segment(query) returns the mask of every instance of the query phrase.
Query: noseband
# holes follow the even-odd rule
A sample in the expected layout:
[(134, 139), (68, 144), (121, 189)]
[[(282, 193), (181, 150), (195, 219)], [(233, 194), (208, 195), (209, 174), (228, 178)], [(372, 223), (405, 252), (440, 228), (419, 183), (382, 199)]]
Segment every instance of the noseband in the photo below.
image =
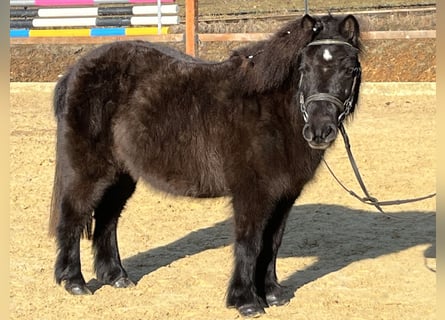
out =
[[(335, 105), (341, 112), (338, 118), (338, 124), (340, 125), (346, 117), (351, 111), (353, 106), (355, 92), (357, 84), (357, 80), (359, 76), (361, 71), (358, 66), (354, 72), (355, 72), (351, 89), (349, 97), (343, 102), (338, 98), (334, 96), (329, 93), (317, 93), (310, 96), (305, 100), (304, 94), (301, 91), (301, 87), (303, 80), (303, 73), (301, 74), (299, 83), (300, 97), (299, 95), (300, 108), (303, 115), (304, 120), (307, 124), (309, 118), (307, 110), (307, 106), (312, 102), (319, 101), (326, 101), (331, 103)], [(317, 40), (310, 43), (306, 46), (327, 45), (346, 45), (353, 48), (357, 50), (354, 46), (349, 43), (345, 41), (336, 40), (332, 39), (323, 39), (321, 40)]]

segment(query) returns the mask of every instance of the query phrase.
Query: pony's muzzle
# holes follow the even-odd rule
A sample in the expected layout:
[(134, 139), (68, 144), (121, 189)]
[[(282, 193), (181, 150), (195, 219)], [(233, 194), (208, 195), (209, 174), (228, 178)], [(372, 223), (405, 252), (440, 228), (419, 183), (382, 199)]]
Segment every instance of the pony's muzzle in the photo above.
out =
[(315, 125), (310, 123), (306, 124), (303, 129), (303, 135), (304, 139), (308, 142), (309, 146), (314, 149), (324, 149), (328, 148), (335, 139), (337, 135), (338, 131), (337, 126), (329, 122), (330, 123), (324, 123)]

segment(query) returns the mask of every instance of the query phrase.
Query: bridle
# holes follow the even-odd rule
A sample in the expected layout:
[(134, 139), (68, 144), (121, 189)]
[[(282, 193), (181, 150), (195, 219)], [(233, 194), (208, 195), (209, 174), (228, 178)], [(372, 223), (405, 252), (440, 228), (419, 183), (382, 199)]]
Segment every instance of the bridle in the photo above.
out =
[[(399, 200), (381, 201), (371, 195), (367, 189), (361, 176), (357, 165), (351, 150), (348, 136), (343, 125), (343, 121), (352, 109), (357, 88), (358, 80), (361, 74), (361, 70), (358, 65), (354, 70), (354, 76), (349, 97), (343, 102), (338, 98), (328, 93), (317, 93), (310, 96), (305, 100), (304, 95), (301, 90), (301, 86), (303, 81), (303, 73), (301, 73), (299, 84), (300, 97), (299, 97), (300, 107), (304, 120), (307, 124), (309, 117), (307, 111), (307, 107), (311, 102), (318, 101), (326, 101), (335, 105), (341, 112), (338, 118), (338, 126), (344, 140), (346, 150), (353, 170), (357, 180), (365, 196), (361, 197), (353, 191), (345, 186), (336, 176), (323, 157), (322, 159), (330, 173), (344, 190), (363, 203), (374, 206), (378, 211), (387, 216), (400, 218), (401, 217), (386, 213), (382, 208), (382, 206), (398, 205), (406, 203), (415, 202), (425, 200), (436, 196), (436, 193), (432, 193), (421, 197)], [(348, 42), (331, 39), (324, 39), (322, 40), (317, 40), (310, 43), (306, 46), (325, 45), (346, 45), (358, 50)]]
[[(349, 97), (343, 102), (335, 96), (329, 93), (316, 93), (310, 96), (306, 100), (301, 89), (303, 81), (304, 75), (302, 72), (300, 77), (299, 86), (300, 96), (299, 94), (300, 109), (302, 113), (304, 121), (307, 123), (309, 118), (307, 108), (311, 102), (320, 101), (326, 101), (331, 103), (335, 105), (341, 112), (338, 118), (338, 124), (340, 125), (346, 117), (351, 111), (353, 107), (354, 102), (354, 98), (356, 94), (358, 80), (361, 74), (361, 70), (359, 66), (356, 66), (353, 71), (354, 75), (353, 82), (351, 88)], [(310, 43), (306, 46), (327, 45), (345, 45), (358, 50), (358, 49), (351, 44), (345, 41), (338, 40), (332, 39), (324, 39), (320, 40), (317, 40)]]

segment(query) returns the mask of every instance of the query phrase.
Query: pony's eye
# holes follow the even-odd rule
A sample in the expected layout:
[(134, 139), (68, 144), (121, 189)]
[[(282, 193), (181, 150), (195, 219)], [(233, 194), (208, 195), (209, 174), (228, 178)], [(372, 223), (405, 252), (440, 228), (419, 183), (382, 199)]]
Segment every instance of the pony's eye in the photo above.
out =
[(352, 69), (351, 72), (353, 75), (356, 75), (360, 73), (361, 71), (360, 67), (355, 66), (355, 67), (350, 68)]
[(349, 76), (353, 76), (357, 74), (356, 67), (349, 67), (345, 69), (345, 75)]

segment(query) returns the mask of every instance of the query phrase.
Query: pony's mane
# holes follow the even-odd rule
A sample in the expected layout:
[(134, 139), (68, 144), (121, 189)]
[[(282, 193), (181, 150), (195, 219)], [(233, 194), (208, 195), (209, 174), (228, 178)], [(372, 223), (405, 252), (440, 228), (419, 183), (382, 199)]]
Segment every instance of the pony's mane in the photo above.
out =
[(284, 26), (267, 40), (257, 42), (253, 44), (242, 47), (233, 52), (231, 58), (240, 57), (245, 60), (242, 65), (240, 77), (243, 79), (239, 82), (242, 86), (243, 91), (249, 94), (255, 93), (259, 93), (280, 87), (291, 75), (298, 66), (297, 58), (300, 52), (314, 37), (314, 20), (308, 23), (307, 18), (304, 17), (293, 21)]
[(299, 55), (302, 49), (309, 43), (314, 40), (321, 39), (336, 39), (350, 42), (356, 48), (361, 52), (362, 48), (358, 22), (352, 15), (340, 16), (327, 15), (320, 18), (314, 18), (307, 16), (300, 18), (289, 23), (284, 26), (269, 39), (245, 46), (233, 52), (231, 59), (238, 58), (244, 59), (240, 73), (240, 78), (238, 82), (246, 94), (260, 93), (278, 88), (288, 81), (291, 81), (298, 77), (297, 73), (300, 62)]

